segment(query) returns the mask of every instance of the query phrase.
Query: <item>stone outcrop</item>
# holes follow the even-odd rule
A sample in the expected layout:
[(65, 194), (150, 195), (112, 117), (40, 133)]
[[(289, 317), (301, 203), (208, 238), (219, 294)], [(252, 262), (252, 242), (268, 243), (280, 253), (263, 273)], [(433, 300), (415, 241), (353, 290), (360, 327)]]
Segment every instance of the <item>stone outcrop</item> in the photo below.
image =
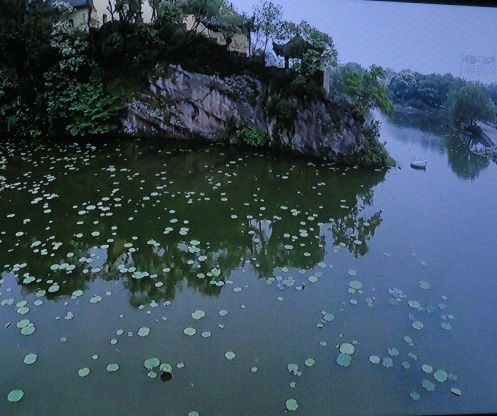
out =
[(269, 139), (269, 145), (300, 154), (326, 160), (335, 161), (353, 154), (360, 150), (366, 143), (362, 130), (364, 119), (351, 111), (347, 105), (325, 100), (304, 101), (296, 97), (285, 100), (286, 108), (291, 108), (291, 113), (286, 112), (282, 114), (276, 98), (269, 95), (267, 85), (253, 77), (244, 75), (221, 78), (216, 76), (188, 72), (178, 67), (170, 66), (165, 76), (152, 82), (148, 91), (143, 92), (129, 104), (127, 118), (124, 124), (127, 133), (147, 135), (160, 135), (171, 138), (193, 140), (225, 141), (236, 142), (236, 131), (245, 128), (264, 132)]

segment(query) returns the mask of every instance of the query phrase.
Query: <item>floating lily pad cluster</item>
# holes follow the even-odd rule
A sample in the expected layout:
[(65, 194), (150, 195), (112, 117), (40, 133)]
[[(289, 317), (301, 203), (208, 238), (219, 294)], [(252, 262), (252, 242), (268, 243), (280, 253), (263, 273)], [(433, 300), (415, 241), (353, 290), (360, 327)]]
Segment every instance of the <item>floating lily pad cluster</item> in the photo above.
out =
[[(201, 177), (208, 185), (208, 191), (196, 191), (198, 183), (188, 182), (189, 191), (177, 191), (166, 162), (162, 161), (152, 180), (120, 161), (127, 159), (122, 155), (112, 159), (112, 165), (98, 160), (98, 179), (104, 176), (103, 186), (93, 185), (73, 203), (63, 224), (69, 238), (58, 236), (60, 223), (50, 212), (56, 213), (60, 197), (53, 189), (61, 180), (63, 173), (86, 172), (85, 168), (95, 157), (97, 150), (90, 146), (81, 149), (81, 157), (64, 161), (64, 172), (49, 172), (38, 180), (8, 185), (20, 192), (24, 186), (33, 188), (28, 195), (34, 207), (41, 208), (48, 221), (40, 222), (47, 233), (38, 235), (28, 229), (11, 233), (14, 250), (37, 261), (6, 267), (28, 292), (25, 300), (13, 293), (0, 302), (2, 306), (15, 305), (17, 327), (23, 335), (33, 335), (36, 326), (25, 315), (39, 322), (33, 306), (41, 306), (46, 299), (55, 300), (57, 341), (77, 340), (79, 335), (61, 331), (81, 325), (85, 308), (106, 317), (120, 314), (124, 327), (105, 339), (100, 350), (89, 352), (91, 358), (108, 357), (103, 367), (115, 381), (126, 375), (114, 360), (124, 365), (128, 348), (147, 348), (157, 339), (171, 335), (192, 348), (215, 348), (215, 356), (223, 362), (223, 371), (236, 371), (244, 365), (249, 377), (266, 377), (265, 363), (253, 360), (251, 348), (242, 351), (232, 346), (214, 346), (194, 335), (210, 338), (213, 332), (200, 329), (200, 325), (214, 319), (220, 319), (219, 329), (251, 311), (252, 288), (260, 282), (244, 282), (243, 273), (252, 269), (269, 278), (267, 290), (285, 296), (271, 297), (282, 301), (268, 306), (275, 309), (271, 319), (289, 320), (285, 306), (299, 304), (298, 296), (315, 296), (325, 284), (333, 284), (332, 265), (323, 259), (323, 253), (333, 255), (346, 247), (355, 254), (368, 240), (355, 231), (350, 232), (348, 244), (341, 242), (333, 246), (321, 240), (327, 227), (339, 226), (335, 219), (321, 213), (326, 210), (325, 202), (307, 209), (303, 200), (293, 206), (290, 200), (273, 208), (260, 197), (260, 190), (246, 198), (241, 209), (229, 205), (231, 196), (226, 191), (233, 186), (237, 175), (229, 169), (204, 167)], [(366, 282), (367, 277), (353, 269), (357, 264), (349, 263), (342, 273), (351, 276), (342, 304), (312, 304), (311, 319), (317, 318), (323, 350), (336, 341), (340, 330), (353, 327), (346, 316), (349, 311), (360, 312), (359, 305), (370, 307), (384, 301), (382, 294), (374, 297), (355, 276)], [(400, 288), (389, 289), (389, 302), (414, 314), (405, 342), (410, 347), (421, 344), (419, 323), (428, 327), (432, 323), (426, 313), (440, 312), (447, 306), (441, 302), (432, 306), (425, 303), (422, 294), (432, 294), (430, 282), (419, 281), (417, 300), (406, 295)], [(216, 203), (216, 224), (233, 224), (239, 237), (247, 239), (250, 244), (239, 249), (224, 242), (216, 246), (215, 239), (197, 228), (196, 221), (204, 221), (203, 215), (197, 215), (211, 202)], [(211, 304), (220, 312), (212, 314), (188, 305), (181, 313), (190, 323), (179, 323), (169, 316), (168, 309), (174, 301), (175, 289), (186, 290), (214, 294)], [(390, 346), (384, 356), (370, 355), (369, 362), (379, 365), (401, 371), (398, 360), (407, 371), (414, 363), (403, 355), (406, 344), (400, 339), (402, 345)], [(363, 357), (356, 341), (338, 343), (339, 351), (333, 371), (350, 366), (353, 360), (357, 370), (368, 358)], [(130, 290), (133, 310), (116, 311), (107, 296), (120, 291), (104, 284), (120, 282)], [(171, 379), (173, 367), (152, 356), (143, 362), (149, 378)], [(429, 372), (422, 371), (422, 393), (453, 379), (445, 370), (433, 369)], [(288, 373), (307, 383), (304, 372), (325, 365), (315, 356), (287, 366)], [(74, 379), (82, 385), (93, 382), (99, 370), (89, 365), (73, 371)], [(39, 370), (38, 355), (25, 348), (20, 359), (33, 371)], [(453, 314), (441, 314), (437, 329), (452, 330)], [(319, 175), (320, 180), (312, 186), (317, 196), (327, 187), (326, 175)], [(300, 406), (295, 398), (288, 398), (282, 411), (295, 412)], [(355, 210), (354, 202), (349, 198), (340, 201), (340, 210), (346, 212)], [(24, 394), (23, 390), (13, 390), (7, 396), (8, 402), (19, 402)], [(284, 215), (292, 220), (292, 227), (277, 236)], [(293, 166), (287, 171), (274, 176), (286, 182), (294, 173)], [(348, 174), (353, 168), (341, 170), (333, 166), (328, 169), (336, 175)], [(138, 198), (126, 189), (136, 186), (141, 192)], [(276, 256), (271, 253), (273, 240), (279, 240)], [(28, 346), (36, 336), (20, 339)], [(127, 333), (131, 344), (127, 345), (120, 336)], [(454, 385), (450, 390), (454, 396), (462, 394)], [(71, 348), (69, 343), (60, 346), (64, 354)], [(244, 158), (230, 161), (229, 166), (244, 162)], [(297, 331), (292, 331), (288, 339), (297, 340)], [(410, 392), (415, 401), (421, 397), (417, 392)], [(226, 337), (219, 337), (220, 342), (233, 334), (226, 329)], [(276, 258), (275, 264), (265, 265), (272, 257)], [(199, 416), (198, 412), (192, 409), (188, 416)], [(36, 350), (44, 362), (46, 353)], [(291, 381), (290, 388), (296, 388), (296, 381)], [(309, 342), (309, 356), (314, 352)], [(127, 326), (128, 319), (136, 324)], [(42, 265), (38, 271), (37, 260)], [(153, 211), (157, 216), (147, 215)]]
[(339, 354), (336, 359), (336, 363), (341, 366), (344, 367), (349, 367), (352, 362), (352, 356), (355, 351), (355, 346), (349, 343), (342, 343), (339, 348), (340, 353)]
[(152, 357), (154, 358), (149, 358), (144, 361), (144, 366), (148, 371), (147, 376), (152, 379), (158, 378), (159, 372), (161, 373), (160, 379), (164, 381), (170, 380), (172, 378), (173, 370), (172, 366), (168, 363), (161, 363), (158, 358)]

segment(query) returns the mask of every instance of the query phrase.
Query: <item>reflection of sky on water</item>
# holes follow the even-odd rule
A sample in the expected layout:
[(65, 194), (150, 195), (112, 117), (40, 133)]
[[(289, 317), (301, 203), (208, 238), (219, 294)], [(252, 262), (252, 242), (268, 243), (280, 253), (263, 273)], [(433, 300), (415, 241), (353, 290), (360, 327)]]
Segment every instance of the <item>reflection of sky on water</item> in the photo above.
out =
[[(497, 52), (497, 47), (494, 41), (497, 37), (497, 8), (491, 8), (403, 3), (377, 2), (350, 0), (313, 0), (305, 3), (301, 0), (274, 0), (273, 3), (282, 5), (285, 19), (295, 21), (307, 20), (319, 29), (332, 35), (339, 55), (339, 63), (354, 62), (367, 66), (375, 63), (398, 71), (407, 68), (423, 73), (450, 73), (456, 76), (467, 76), (488, 83), (497, 81), (496, 66), (480, 65), (461, 65), (463, 55), (494, 57)], [(232, 3), (241, 10), (250, 12), (252, 5), (259, 2), (252, 0), (233, 0)]]

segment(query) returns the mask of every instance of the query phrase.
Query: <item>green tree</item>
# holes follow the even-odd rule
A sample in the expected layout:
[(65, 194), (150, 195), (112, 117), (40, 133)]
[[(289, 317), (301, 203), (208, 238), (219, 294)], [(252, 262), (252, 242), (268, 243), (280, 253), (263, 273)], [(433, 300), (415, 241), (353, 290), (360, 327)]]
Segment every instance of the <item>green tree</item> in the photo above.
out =
[(448, 109), (449, 115), (454, 125), (458, 128), (467, 128), (471, 130), (476, 130), (478, 122), (484, 120), (488, 120), (495, 117), (494, 103), (480, 84), (470, 83), (460, 88), (452, 90), (449, 95), (448, 104)]
[(303, 21), (297, 25), (296, 29), (298, 34), (312, 46), (304, 55), (308, 54), (313, 66), (317, 69), (330, 69), (337, 66), (337, 52), (334, 46), (333, 40), (331, 36), (315, 28), (306, 21)]
[(390, 90), (392, 98), (396, 102), (406, 104), (408, 100), (414, 97), (418, 88), (418, 78), (416, 73), (410, 70), (403, 70), (391, 77), (389, 81), (388, 86)]
[(142, 22), (142, 0), (109, 0), (107, 8), (113, 20), (117, 17), (119, 21), (122, 26), (126, 26), (131, 23)]
[(268, 46), (270, 42), (278, 38), (283, 28), (282, 11), (282, 7), (273, 3), (266, 0), (254, 7), (254, 23), (252, 33), (252, 42), (251, 40), (252, 49), (250, 52), (251, 55), (259, 55), (265, 58), (268, 51)]
[(365, 115), (371, 110), (377, 108), (389, 114), (393, 113), (393, 105), (388, 92), (385, 82), (386, 73), (381, 66), (372, 65), (369, 70), (355, 68), (351, 68), (345, 71), (342, 77), (343, 89), (341, 96), (354, 105), (361, 114)]
[(157, 17), (160, 23), (175, 26), (180, 26), (183, 22), (186, 16), (182, 2), (175, 0), (149, 0), (151, 5), (153, 9), (153, 17)]
[(49, 132), (55, 135), (68, 134), (75, 136), (82, 136), (90, 134), (100, 134), (115, 131), (118, 126), (120, 112), (122, 107), (119, 98), (107, 95), (104, 90), (103, 85), (95, 69), (96, 65), (89, 56), (89, 43), (87, 34), (82, 33), (74, 29), (66, 19), (53, 21), (53, 28), (50, 39), (50, 44), (58, 55), (57, 63), (48, 71), (44, 74), (45, 86), (44, 100), (48, 118)]
[(191, 14), (194, 18), (194, 23), (191, 29), (193, 31), (198, 31), (198, 29), (203, 20), (210, 20), (219, 19), (221, 16), (222, 7), (225, 5), (224, 0), (189, 0), (182, 3), (183, 12), (186, 14)]

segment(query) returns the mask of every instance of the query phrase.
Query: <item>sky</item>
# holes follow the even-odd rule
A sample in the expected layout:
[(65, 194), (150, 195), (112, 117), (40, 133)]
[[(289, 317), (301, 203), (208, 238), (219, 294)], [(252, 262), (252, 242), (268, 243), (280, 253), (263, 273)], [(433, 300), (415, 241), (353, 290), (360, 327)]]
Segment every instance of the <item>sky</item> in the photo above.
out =
[[(306, 20), (318, 29), (331, 35), (338, 53), (339, 63), (356, 62), (367, 67), (374, 63), (397, 71), (408, 69), (423, 73), (446, 73), (486, 83), (497, 82), (497, 8), (388, 2), (384, 1), (350, 0), (272, 0), (272, 3), (281, 5), (283, 9), (284, 19), (296, 22)], [(462, 63), (462, 56), (494, 57), (494, 65), (477, 63), (473, 65)], [(240, 11), (252, 12), (252, 6), (263, 0), (229, 0)]]

